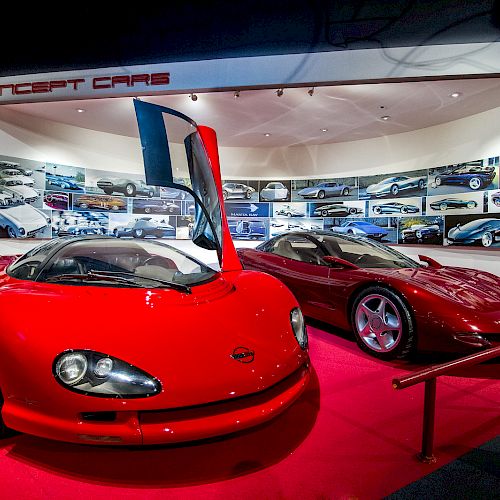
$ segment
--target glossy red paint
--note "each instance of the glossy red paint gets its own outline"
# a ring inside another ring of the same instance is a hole
[[[259,270],[275,276],[288,286],[300,303],[304,315],[326,322],[345,330],[351,330],[351,313],[354,300],[365,288],[373,285],[382,286],[397,292],[410,307],[417,327],[417,349],[424,351],[467,352],[479,348],[466,339],[456,338],[458,334],[479,334],[493,345],[498,343],[500,332],[500,278],[489,273],[470,269],[432,265],[434,266],[402,269],[365,268],[353,269],[306,263],[255,249],[237,249],[245,269]]]
[[[299,346],[292,329],[290,315],[298,303],[290,291],[278,280],[263,273],[243,271],[232,242],[225,217],[215,131],[201,126],[199,132],[207,152],[219,195],[223,223],[222,270],[213,281],[193,286],[191,295],[172,289],[121,288],[96,286],[75,286],[15,279],[4,271],[14,257],[5,257],[0,262],[0,351],[3,355],[0,370],[0,390],[3,397],[2,416],[7,427],[34,435],[70,442],[100,444],[150,444],[186,441],[234,432],[266,421],[283,411],[299,397],[309,381],[309,354]],[[121,399],[88,396],[70,391],[57,382],[53,372],[54,359],[65,350],[88,350],[106,354],[133,365],[160,380],[162,392],[149,398]],[[253,362],[244,363],[230,357],[241,346],[254,352]],[[88,421],[83,414],[115,411],[112,421]]]

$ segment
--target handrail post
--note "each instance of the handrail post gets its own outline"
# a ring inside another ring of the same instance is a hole
[[[424,406],[423,424],[422,447],[421,453],[418,456],[419,460],[425,463],[435,463],[437,460],[433,453],[434,431],[435,412],[436,390],[436,378],[432,378],[425,381]]]

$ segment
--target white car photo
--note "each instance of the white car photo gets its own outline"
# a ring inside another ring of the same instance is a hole
[[[25,202],[31,203],[37,200],[39,196],[39,193],[31,187],[27,185],[23,184],[22,180],[18,179],[19,176],[14,176],[12,177],[8,177],[0,178],[0,188],[4,187],[18,194]]]
[[[23,174],[20,170],[13,168],[8,168],[0,170],[0,179],[9,178],[15,177],[16,179],[21,180],[23,184],[30,187],[34,187],[34,179],[30,176],[23,175]]]
[[[279,182],[269,182],[260,192],[260,196],[262,200],[267,201],[273,201],[286,200],[289,195],[289,191],[287,187],[283,183]]]
[[[35,236],[40,231],[46,228],[50,221],[44,213],[28,204],[21,203],[14,206],[4,206],[0,205],[0,228],[6,231],[9,238],[23,238]]]

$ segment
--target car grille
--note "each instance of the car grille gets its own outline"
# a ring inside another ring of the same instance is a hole
[[[97,185],[100,187],[102,186],[109,187],[107,186],[111,187],[113,184],[111,182],[107,181],[99,181],[98,183],[97,181]]]
[[[31,231],[27,233],[27,237],[31,237],[35,236],[38,231],[39,230],[35,230]]]

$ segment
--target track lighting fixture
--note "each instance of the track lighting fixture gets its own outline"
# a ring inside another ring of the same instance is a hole
[[[284,92],[283,88],[279,88],[276,92],[277,96],[280,97],[282,96]]]
[[[309,96],[311,96],[312,97],[314,93],[315,90],[314,87],[311,87],[308,91]]]
[[[234,98],[236,99],[240,97],[240,91],[235,91],[234,94]]]
[[[196,94],[192,93],[191,93],[189,97],[190,97],[190,99],[194,102],[198,100],[198,96]]]

